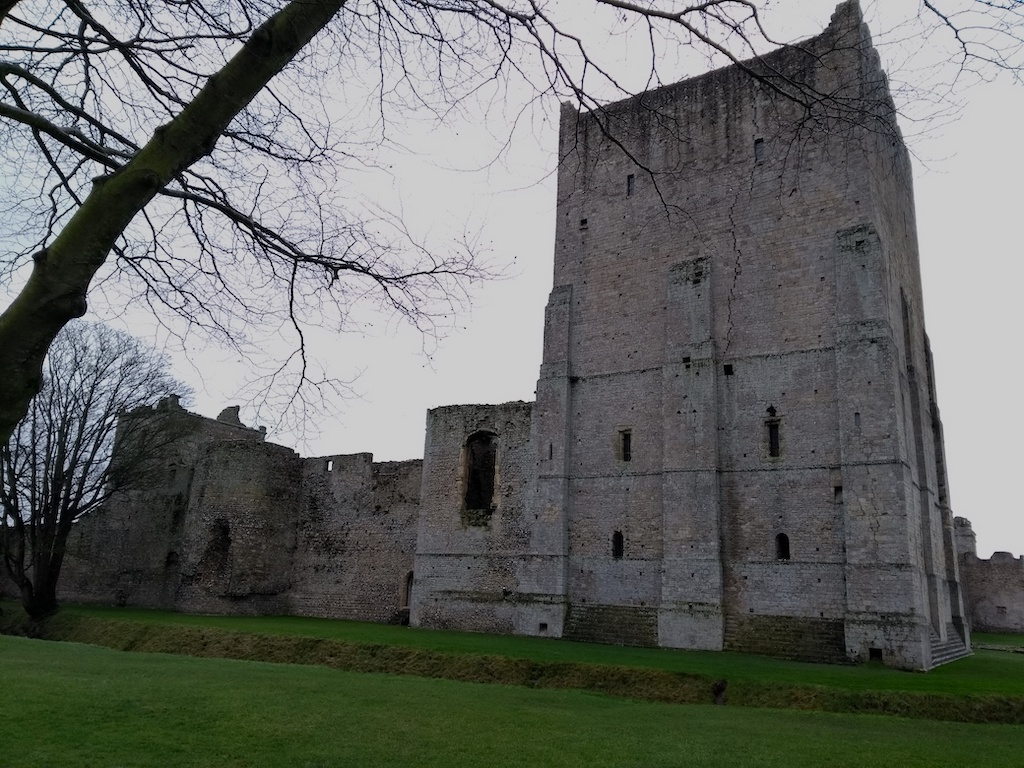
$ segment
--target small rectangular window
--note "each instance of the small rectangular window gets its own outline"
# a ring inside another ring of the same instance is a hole
[[[580,230],[587,230],[588,228],[588,219],[584,218],[580,218]]]
[[[635,189],[635,175],[630,173],[627,177],[626,192],[628,197],[633,196]]]
[[[326,471],[329,472],[333,471],[334,463],[333,459],[328,459],[326,463]]]
[[[628,462],[632,460],[631,430],[621,430],[619,433],[619,456],[622,461]]]
[[[614,531],[612,539],[612,557],[616,559],[622,558],[624,554],[624,538],[621,531]]]
[[[754,147],[755,159],[758,163],[764,159],[764,138],[756,138],[754,142]]]
[[[780,457],[780,430],[778,421],[767,422],[769,455],[770,457]]]
[[[731,364],[724,364],[723,369],[725,376],[732,376],[734,372],[733,365]]]

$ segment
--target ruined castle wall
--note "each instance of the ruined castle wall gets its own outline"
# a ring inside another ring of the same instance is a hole
[[[287,613],[379,621],[395,620],[408,607],[422,466],[421,461],[373,463],[370,454],[301,459],[290,449],[264,442],[264,432],[202,417],[177,408],[154,411],[172,439],[164,451],[156,475],[114,496],[106,507],[76,526],[61,583],[63,600],[140,606],[204,613],[249,614]]]
[[[295,549],[302,461],[292,450],[271,443],[231,441],[210,443],[197,465],[182,531],[176,610],[195,613],[262,614],[287,612],[287,595],[292,583],[292,557]]]
[[[1024,632],[1024,556],[1018,558],[1007,552],[995,552],[990,559],[980,559],[971,554],[962,554],[960,562],[966,601],[972,630],[988,632]]]
[[[400,620],[403,609],[408,609],[422,468],[422,461],[373,463],[371,453],[303,459],[302,466],[302,507],[297,524],[297,544],[294,557],[293,580],[288,599],[288,613],[383,622]]]
[[[562,558],[551,544],[559,540],[559,521],[535,509],[532,502],[537,461],[531,434],[532,404],[519,402],[493,406],[471,405],[431,409],[428,416],[411,622],[415,626],[464,629],[515,634],[560,634],[563,611],[557,592],[553,588],[561,579]],[[473,479],[481,454],[474,453],[474,446],[489,445],[493,451],[493,469],[486,465],[486,478]],[[474,499],[470,489],[479,480],[492,481],[487,499]]]
[[[202,417],[166,402],[152,410],[151,417],[174,439],[161,450],[161,457],[152,475],[112,496],[106,505],[77,523],[70,538],[59,589],[61,600],[171,609],[175,607],[186,513],[192,493],[195,471],[210,444],[217,442],[262,443],[263,432]],[[131,417],[142,418],[150,415],[134,412]]]
[[[954,521],[954,537],[966,613],[972,630],[995,632],[1024,632],[1024,557],[1016,558],[1008,552],[995,552],[990,559],[982,559],[977,556],[976,537],[969,519],[957,516]]]

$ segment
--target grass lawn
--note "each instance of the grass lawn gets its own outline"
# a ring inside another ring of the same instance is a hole
[[[273,767],[372,766],[531,766],[599,766],[737,768],[866,767],[1020,766],[1024,750],[1024,726],[960,724],[875,716],[634,702],[576,691],[554,691],[398,676],[342,672],[326,668],[119,652],[91,646],[0,636],[0,765],[22,768],[147,766]]]
[[[476,633],[428,630],[346,621],[298,617],[253,617],[197,616],[139,609],[72,606],[63,609],[69,614],[156,624],[211,627],[241,632],[310,637],[356,643],[420,648],[445,653],[491,655],[553,663],[569,662],[647,668],[694,674],[720,679],[815,685],[854,691],[911,691],[935,693],[1024,696],[1024,654],[1010,654],[979,649],[972,657],[948,664],[924,674],[896,670],[880,665],[843,666],[793,662],[743,654],[609,646],[544,638],[499,636]]]
[[[1024,648],[1024,633],[1015,634],[1003,633],[983,633],[979,632],[972,634],[972,643],[976,643],[981,644]]]

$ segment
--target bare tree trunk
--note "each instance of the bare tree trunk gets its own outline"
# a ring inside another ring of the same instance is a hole
[[[43,360],[56,334],[72,319],[83,315],[87,307],[86,297],[92,279],[131,220],[172,179],[209,152],[231,121],[345,5],[347,0],[293,0],[256,30],[242,48],[171,122],[161,127],[128,164],[112,175],[97,179],[90,194],[54,240],[34,257],[33,270],[24,288],[0,318],[0,417],[0,443],[6,443],[40,386]],[[0,0],[1,11],[11,0]]]
[[[0,0],[0,24],[2,24],[4,20],[10,12],[19,1],[20,0]]]
[[[21,585],[22,605],[29,617],[34,620],[40,620],[56,613],[58,609],[56,594],[57,579],[51,577],[49,569],[44,566],[44,571],[31,580],[26,578]]]

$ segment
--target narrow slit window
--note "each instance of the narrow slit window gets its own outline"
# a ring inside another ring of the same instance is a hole
[[[626,191],[627,197],[633,196],[635,189],[635,174],[628,174],[626,182]]]
[[[333,459],[328,459],[326,463],[326,471],[329,472],[333,471],[334,466],[334,462]]]
[[[616,559],[621,559],[624,554],[624,538],[621,531],[615,531],[612,536],[612,556]]]
[[[632,435],[630,430],[620,430],[619,435],[619,458],[626,463],[632,460]]]
[[[764,147],[764,138],[756,138],[754,141],[754,147],[755,161],[759,162],[763,161],[765,148]]]
[[[770,457],[778,457],[781,455],[780,442],[780,425],[777,420],[767,421],[768,452]]]
[[[788,561],[791,559],[790,544],[789,538],[786,533],[781,533],[776,536],[775,544],[776,546],[776,559],[782,561]]]
[[[409,607],[411,604],[411,598],[414,580],[414,572],[409,570],[404,581],[403,596],[403,607]]]

